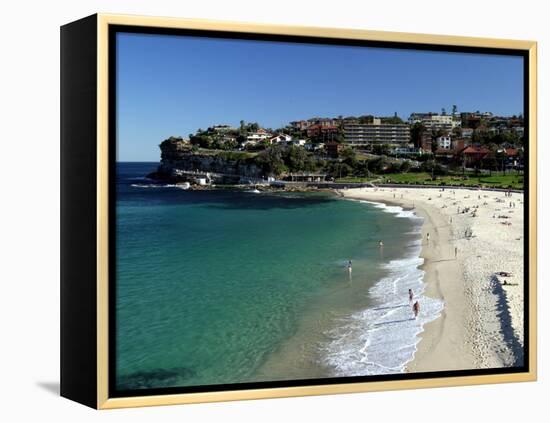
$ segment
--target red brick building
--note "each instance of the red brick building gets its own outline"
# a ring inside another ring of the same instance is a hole
[[[327,126],[319,124],[311,126],[307,128],[307,137],[323,137],[330,138],[338,134],[338,127],[334,126]]]

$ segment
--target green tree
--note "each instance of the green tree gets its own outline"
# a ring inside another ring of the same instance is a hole
[[[304,171],[306,166],[307,156],[307,152],[303,148],[296,146],[292,145],[287,151],[287,159],[286,161],[288,165],[289,170],[292,172]]]
[[[370,177],[369,161],[367,160],[358,160],[354,170],[357,175],[363,177]]]
[[[390,124],[395,124],[393,125],[400,124],[404,124],[403,120],[395,113],[394,116],[381,118],[381,123]]]
[[[329,175],[335,178],[340,178],[348,176],[352,174],[353,170],[350,166],[344,163],[336,162],[332,162],[330,163],[328,171]]]
[[[256,122],[252,123],[249,123],[247,126],[248,131],[252,132],[256,132],[258,131],[260,127],[258,123]]]
[[[261,165],[263,170],[266,175],[274,176],[278,176],[285,172],[287,169],[284,162],[282,149],[278,146],[273,146],[261,152],[257,157],[257,162]]]
[[[363,115],[358,118],[358,122],[361,124],[372,124],[374,119],[374,116],[372,115]],[[346,119],[355,119],[354,117],[350,117]]]
[[[387,144],[376,144],[372,146],[372,150],[373,154],[380,155],[386,155],[386,156],[390,154],[390,146]]]
[[[411,126],[410,131],[411,137],[411,141],[417,149],[421,146],[422,142],[422,138],[424,134],[426,129],[424,126],[421,122],[416,122]]]
[[[200,135],[195,135],[190,137],[190,143],[193,145],[199,146],[201,148],[208,149],[213,148],[214,142],[213,138],[211,136],[207,135],[199,134]]]
[[[339,154],[340,158],[342,158],[343,162],[353,168],[356,166],[357,162],[357,156],[356,152],[353,148],[349,147],[346,147],[341,150]]]
[[[409,172],[410,168],[411,170],[411,165],[410,161],[406,160],[402,162],[400,168],[400,172],[405,173]]]
[[[382,156],[375,159],[371,160],[368,161],[368,167],[372,172],[376,173],[380,173],[384,171],[388,165],[387,158],[383,156]]]

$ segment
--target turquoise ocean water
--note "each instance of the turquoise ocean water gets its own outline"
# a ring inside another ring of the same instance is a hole
[[[408,288],[413,286],[420,296],[422,289],[422,271],[418,267],[420,219],[398,209],[393,210],[373,204],[343,200],[331,194],[282,194],[227,191],[186,191],[170,185],[152,183],[142,177],[156,168],[156,163],[117,163],[116,242],[116,350],[117,388],[125,389],[189,386],[344,375],[398,372],[414,353],[414,342],[423,322],[410,321],[408,305],[402,301]],[[383,323],[397,336],[388,346],[393,361],[388,364]],[[346,265],[350,259],[354,262],[352,275],[347,274]],[[434,304],[433,315],[426,315],[426,321],[437,316],[439,305]],[[382,249],[377,245],[380,238],[385,242]]]

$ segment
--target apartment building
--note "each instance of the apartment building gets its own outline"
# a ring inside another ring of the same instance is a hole
[[[344,138],[345,142],[352,145],[373,145],[378,144],[401,145],[410,143],[410,129],[408,124],[383,124],[379,118],[374,118],[372,123],[368,124],[362,124],[345,121],[343,126]]]

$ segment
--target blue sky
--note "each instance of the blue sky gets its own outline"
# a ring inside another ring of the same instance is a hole
[[[523,113],[523,67],[521,58],[507,56],[353,47],[216,39],[198,37],[134,34],[117,34],[117,138],[117,161],[159,161],[158,143],[171,135],[187,137],[189,133],[216,124],[238,125],[240,120],[257,122],[266,127],[282,127],[290,121],[318,116],[342,116],[370,114],[381,116],[397,114],[406,119],[411,112],[440,111],[443,106],[449,111],[454,103],[460,111],[490,111],[496,114],[509,115]]]

